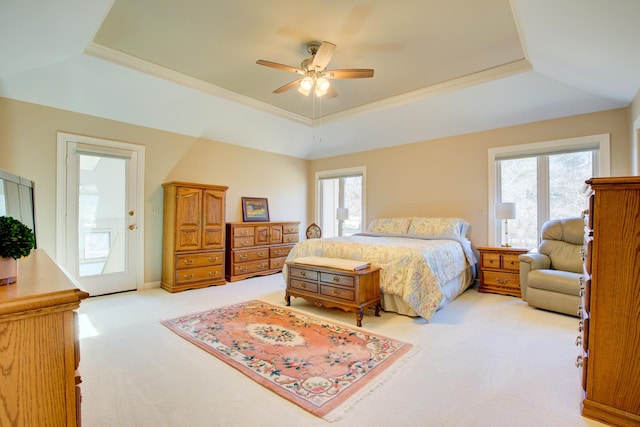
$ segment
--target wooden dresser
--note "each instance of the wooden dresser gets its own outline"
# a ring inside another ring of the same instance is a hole
[[[224,264],[225,248],[225,204],[227,187],[223,186],[177,182],[163,183],[164,195],[162,278],[161,287],[170,292],[176,292],[196,288],[225,284]]]
[[[478,292],[493,293],[521,297],[520,279],[519,270],[519,255],[528,252],[528,249],[524,249],[509,247],[487,246],[477,248],[480,254],[480,279]]]
[[[586,181],[591,187],[585,237],[586,249],[581,293],[582,301],[580,327],[581,333],[576,343],[582,349],[576,364],[582,368],[582,386],[584,394],[582,415],[616,426],[640,426],[640,177],[623,178],[596,178]]]
[[[226,280],[230,282],[244,279],[252,276],[273,274],[281,271],[290,250],[299,239],[299,222],[266,222],[256,223],[250,222],[228,223],[226,231]]]
[[[80,359],[76,313],[81,301],[90,295],[80,290],[46,253],[41,250],[35,250],[27,257],[19,260],[17,283],[0,286],[0,371],[2,378],[0,384],[0,426],[79,426],[81,419],[80,376],[78,370]]]

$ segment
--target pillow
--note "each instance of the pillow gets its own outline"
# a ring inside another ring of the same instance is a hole
[[[408,230],[408,234],[432,237],[452,237],[456,238],[461,237],[465,237],[470,224],[459,218],[436,218],[414,217]]]
[[[373,233],[396,234],[406,234],[409,228],[411,222],[411,218],[382,218],[378,219],[374,219],[369,225],[367,231]]]

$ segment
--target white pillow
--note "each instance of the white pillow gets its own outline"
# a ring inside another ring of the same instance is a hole
[[[407,218],[382,218],[373,220],[369,225],[367,231],[372,233],[395,234],[406,234],[409,228],[411,221],[411,217]]]
[[[432,237],[452,237],[456,238],[461,237],[465,237],[469,227],[469,224],[462,219],[458,218],[441,218],[413,217],[410,226],[408,230],[408,234]]]

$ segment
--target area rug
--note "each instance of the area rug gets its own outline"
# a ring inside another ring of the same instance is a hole
[[[232,366],[262,385],[315,415],[330,421],[338,419],[344,410],[381,382],[387,371],[412,349],[413,345],[369,332],[361,328],[347,326],[312,317],[304,313],[261,301],[254,300],[162,321],[164,325],[182,337]]]

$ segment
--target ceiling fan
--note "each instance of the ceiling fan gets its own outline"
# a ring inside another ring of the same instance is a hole
[[[297,86],[299,92],[306,96],[310,94],[313,88],[316,96],[320,97],[325,95],[329,98],[333,98],[339,95],[334,87],[330,84],[329,79],[343,79],[366,78],[374,77],[374,69],[352,69],[326,70],[336,48],[334,44],[325,41],[321,43],[317,42],[311,42],[306,45],[306,49],[312,56],[303,60],[299,68],[269,61],[263,60],[256,61],[257,64],[298,74],[304,76],[288,83],[274,90],[273,93],[277,94],[282,93]]]

